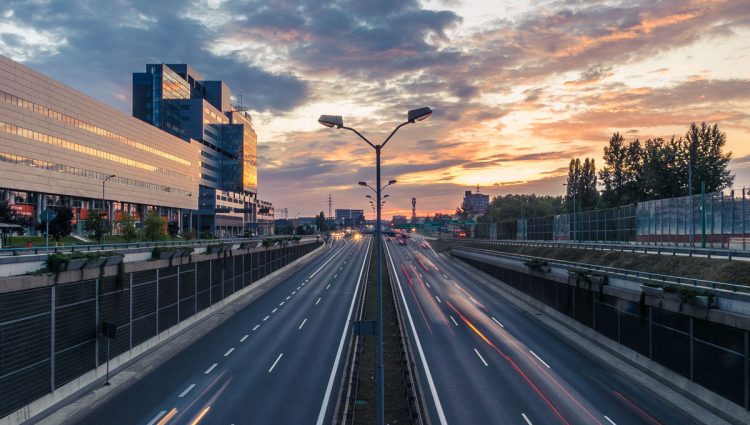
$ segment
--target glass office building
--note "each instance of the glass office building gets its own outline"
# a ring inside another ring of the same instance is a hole
[[[127,212],[139,222],[149,211],[155,211],[171,222],[179,224],[186,213],[198,208],[200,151],[199,143],[180,140],[8,58],[0,55],[0,200],[8,202],[17,213],[27,217],[32,222],[38,222],[41,211],[51,206],[71,206],[74,211],[75,231],[82,232],[89,210],[103,210],[107,216],[117,219]]]
[[[222,81],[205,80],[196,70],[186,64],[147,64],[145,73],[133,73],[133,116],[175,135],[186,142],[196,141],[200,148],[200,169],[199,173],[200,195],[199,210],[186,218],[196,230],[221,236],[234,235],[246,232],[263,233],[264,226],[258,226],[257,172],[257,138],[251,117],[243,107],[231,105],[231,89]]]

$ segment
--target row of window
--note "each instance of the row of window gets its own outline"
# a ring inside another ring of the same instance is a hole
[[[8,153],[0,152],[0,162],[8,163],[68,174],[99,180],[103,180],[108,178],[109,174],[55,163],[46,161],[33,159],[18,155]],[[117,176],[108,180],[111,182],[156,191],[174,193],[186,196],[192,196],[191,192],[180,189],[123,177]]]
[[[116,140],[127,145],[179,163],[184,165],[191,166],[191,162],[172,154],[160,150],[112,132],[93,125],[72,117],[10,94],[0,91],[0,98],[7,103],[29,110],[90,132],[110,139]]]
[[[149,171],[158,172],[165,175],[193,181],[192,178],[181,173],[165,169],[100,150],[79,144],[53,136],[45,134],[0,121],[0,132],[12,134],[44,143],[60,147],[84,154],[89,155]]]

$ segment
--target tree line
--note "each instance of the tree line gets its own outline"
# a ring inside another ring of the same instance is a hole
[[[642,142],[637,138],[629,142],[618,132],[613,134],[604,148],[604,165],[597,173],[594,158],[586,158],[582,161],[578,158],[570,160],[565,200],[567,212],[573,210],[572,200],[575,196],[577,208],[584,210],[616,207],[650,200],[700,194],[702,184],[706,193],[719,191],[732,185],[734,177],[728,167],[733,153],[724,151],[726,143],[726,134],[720,130],[717,124],[712,125],[692,123],[684,136],[677,138],[673,136],[668,140],[661,138],[650,138]]]
[[[733,153],[725,152],[726,134],[720,130],[717,124],[693,123],[682,137],[660,138],[651,138],[641,141],[637,138],[628,142],[622,134],[615,132],[603,150],[604,167],[597,170],[594,158],[575,158],[570,160],[567,179],[565,196],[544,196],[520,194],[493,197],[486,214],[479,218],[480,222],[499,222],[516,220],[521,217],[540,217],[574,211],[573,199],[577,210],[587,210],[617,207],[650,200],[700,194],[702,184],[706,193],[716,192],[731,186],[735,178],[728,167]],[[465,216],[466,206],[460,205],[455,213],[459,216]]]

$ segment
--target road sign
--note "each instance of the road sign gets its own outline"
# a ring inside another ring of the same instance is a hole
[[[56,216],[56,212],[53,210],[48,208],[43,211],[40,215],[40,220],[43,222],[48,222],[53,220]]]

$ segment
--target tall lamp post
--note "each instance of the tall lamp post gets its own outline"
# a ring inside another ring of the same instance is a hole
[[[102,209],[105,209],[105,183],[116,176],[116,175],[112,174],[105,178],[102,182]],[[111,230],[108,228],[110,228],[109,223],[111,222],[111,218],[109,212],[109,210],[107,216],[108,219],[107,230]],[[103,244],[104,236],[104,232],[102,232],[102,234],[100,238],[100,244]]]
[[[375,150],[376,156],[376,199],[376,238],[377,260],[377,316],[376,331],[377,335],[376,350],[377,410],[377,425],[384,425],[384,388],[382,318],[382,257],[381,212],[381,150],[401,127],[427,118],[433,113],[429,106],[407,111],[407,121],[398,125],[381,144],[375,145],[359,132],[353,128],[345,127],[341,116],[321,115],[317,122],[329,128],[345,129],[353,132]],[[358,184],[372,188],[365,181]]]

